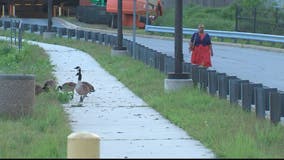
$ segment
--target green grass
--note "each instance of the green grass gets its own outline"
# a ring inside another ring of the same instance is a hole
[[[19,51],[17,47],[18,46],[11,45],[11,43],[10,42],[0,41],[0,73],[14,73],[31,74],[35,74],[37,83],[41,83],[51,77],[52,77],[52,73],[51,72],[53,67],[48,60],[48,56],[44,53],[43,49],[40,48],[36,46],[27,45],[26,43],[23,43],[23,48]]]
[[[182,90],[176,92],[164,93],[164,80],[166,76],[158,71],[126,56],[114,57],[110,55],[110,47],[102,46],[89,42],[80,41],[56,38],[44,41],[40,36],[27,34],[25,38],[52,43],[64,45],[79,49],[88,53],[92,56],[109,72],[116,77],[136,94],[152,107],[173,123],[182,128],[191,136],[195,139],[199,140],[206,146],[211,149],[216,153],[218,158],[280,158],[284,157],[283,148],[284,150],[284,128],[280,125],[274,125],[268,120],[263,120],[257,119],[254,112],[250,113],[244,112],[239,106],[231,105],[227,100],[221,100],[217,97],[211,96],[206,93],[194,88]]]
[[[33,115],[24,117],[14,120],[4,118],[0,118],[0,142],[1,140],[0,149],[0,158],[66,158],[66,151],[67,137],[70,132],[70,127],[67,120],[65,113],[60,103],[56,100],[56,96],[53,94],[44,93],[36,97],[36,102],[34,106]]]
[[[203,7],[196,5],[188,5],[183,7],[183,27],[188,28],[197,28],[198,24],[203,23],[207,29],[216,30],[222,30],[233,31],[235,26],[235,15],[234,9],[232,5],[227,7],[215,8]],[[169,26],[174,26],[174,20],[175,12],[173,7],[172,9],[168,9],[164,11],[164,15],[160,17],[155,21],[154,25]]]
[[[33,107],[33,112],[29,115],[16,118],[8,117],[4,115],[0,116],[0,158],[66,158],[66,153],[67,137],[71,131],[67,116],[63,109],[58,97],[57,93],[53,92],[43,93],[35,97],[35,103]],[[50,63],[47,54],[40,48],[38,46],[30,45],[23,43],[23,49],[19,52],[17,47],[5,41],[0,41],[0,73],[3,74],[31,74],[35,75],[36,83],[41,84],[48,79],[55,78],[52,73],[53,67]]]

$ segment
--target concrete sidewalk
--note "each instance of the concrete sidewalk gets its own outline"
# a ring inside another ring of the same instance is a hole
[[[95,133],[101,138],[100,145],[100,158],[215,158],[215,154],[203,146],[200,142],[193,139],[184,131],[171,123],[150,107],[141,99],[133,93],[113,76],[107,72],[89,55],[81,51],[72,48],[36,42],[30,42],[40,46],[49,54],[51,62],[55,67],[54,73],[57,78],[59,84],[69,81],[77,82],[76,71],[73,67],[81,66],[82,70],[82,80],[87,81],[95,86],[96,91],[83,100],[83,107],[71,107],[71,105],[79,103],[79,96],[75,94],[74,98],[69,104],[63,105],[69,116],[73,132],[85,131]]]

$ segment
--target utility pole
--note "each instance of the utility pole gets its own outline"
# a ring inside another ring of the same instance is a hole
[[[149,25],[149,8],[148,10],[149,6],[149,0],[146,0],[146,25]]]
[[[175,0],[175,72],[173,73],[168,73],[168,77],[169,78],[165,79],[165,90],[177,90],[184,87],[191,87],[193,84],[192,79],[190,79],[190,74],[188,73],[184,73],[183,70],[183,55],[182,51],[183,51],[182,47],[183,43],[183,34],[182,19],[183,15],[182,14],[183,10],[182,5],[183,0]]]
[[[183,37],[182,16],[182,0],[176,0],[175,15],[175,73],[177,74],[181,74],[182,72],[182,66],[183,56],[182,51],[183,51],[182,47]]]
[[[48,22],[47,31],[50,32],[51,32],[52,22],[52,0],[48,0]]]
[[[122,24],[122,0],[118,0],[118,17],[117,21],[118,20],[117,24],[118,28],[117,33],[118,38],[117,45],[118,43],[117,48],[118,50],[122,48],[123,40]]]
[[[121,5],[123,5],[122,0],[118,0],[117,7],[118,7],[117,10],[118,14],[116,15],[118,16],[117,19],[117,46],[114,47],[111,51],[111,55],[123,55],[127,53],[127,51],[126,47],[123,47],[123,40],[122,23],[122,10],[123,6]]]
[[[132,49],[133,54],[135,54],[136,46],[136,0],[133,0],[133,43],[132,47],[133,45],[133,51]]]
[[[56,37],[56,32],[52,32],[52,0],[47,0],[48,14],[48,20],[47,29],[44,33],[43,31],[43,38],[52,38]]]

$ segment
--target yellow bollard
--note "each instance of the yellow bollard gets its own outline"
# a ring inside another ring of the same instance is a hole
[[[17,16],[16,15],[15,10],[15,5],[13,5],[12,9],[13,7],[13,17]]]
[[[62,9],[63,8],[59,7],[59,12],[58,16],[62,16]]]
[[[2,5],[2,17],[6,16],[5,15],[5,7],[6,6]]]
[[[97,160],[100,156],[100,137],[97,135],[93,133],[85,132],[80,132],[76,133],[72,133],[68,136],[67,147],[67,158],[97,158]]]

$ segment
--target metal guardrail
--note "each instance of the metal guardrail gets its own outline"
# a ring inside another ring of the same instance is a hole
[[[225,38],[236,39],[249,40],[253,40],[263,42],[270,42],[283,43],[284,45],[284,36],[274,35],[264,34],[254,33],[240,32],[226,31],[210,30],[206,30],[207,33],[212,37]],[[152,32],[170,33],[174,33],[174,27],[159,26],[147,25],[145,27],[145,31]],[[198,30],[195,29],[187,28],[183,28],[183,34],[190,35],[191,35]]]

